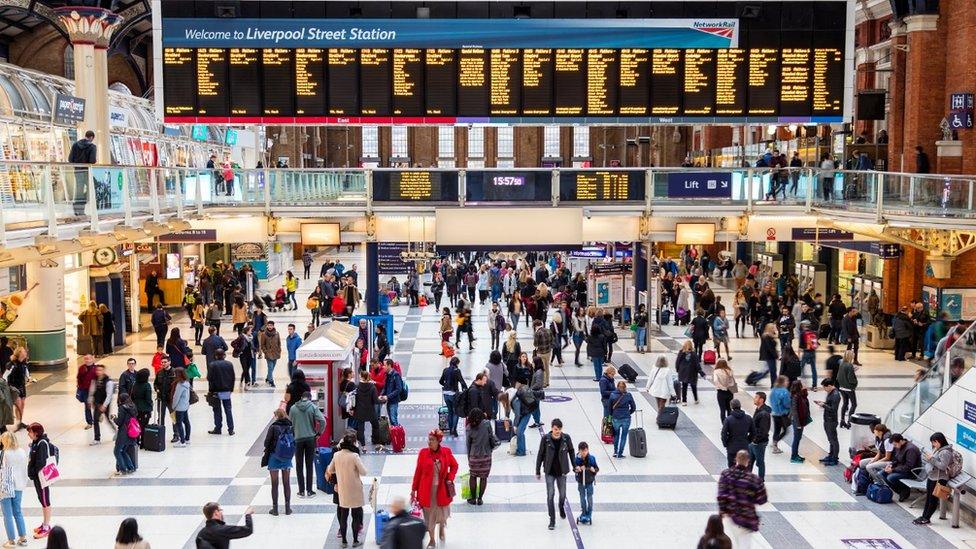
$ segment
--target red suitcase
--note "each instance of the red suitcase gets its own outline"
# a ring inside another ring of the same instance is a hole
[[[405,447],[405,432],[403,427],[399,425],[390,427],[390,435],[393,452],[398,453],[403,451]]]

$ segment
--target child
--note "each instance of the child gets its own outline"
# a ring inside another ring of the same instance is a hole
[[[578,523],[585,524],[592,524],[593,485],[595,480],[595,477],[599,470],[594,456],[589,453],[587,442],[580,442],[578,445],[578,452],[574,462],[574,469],[580,495],[581,505],[581,513],[577,520]]]
[[[163,351],[165,347],[161,346],[157,346],[156,352],[153,356],[151,364],[154,371],[154,374],[158,374],[162,368],[161,359],[167,356]]]

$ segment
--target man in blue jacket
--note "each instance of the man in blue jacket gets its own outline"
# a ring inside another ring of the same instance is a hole
[[[289,379],[293,376],[296,366],[295,366],[297,351],[303,341],[301,337],[296,332],[296,326],[290,322],[287,327],[288,334],[285,341],[286,345],[288,360],[288,367]]]
[[[610,395],[615,389],[614,377],[616,373],[614,366],[608,366],[604,368],[604,372],[599,381],[599,387],[602,406],[603,404],[603,418],[610,416]]]
[[[403,385],[403,381],[401,375],[393,366],[394,363],[392,359],[386,359],[384,365],[386,376],[383,392],[380,398],[381,401],[386,402],[390,425],[395,426],[399,425],[398,420],[398,407],[401,397]]]

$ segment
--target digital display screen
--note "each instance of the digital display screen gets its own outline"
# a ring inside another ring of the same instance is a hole
[[[779,50],[772,48],[751,48],[748,54],[748,113],[754,115],[774,115],[778,110],[778,97],[780,86],[779,82],[780,74]]]
[[[588,75],[585,69],[585,49],[555,49],[555,114],[564,116],[581,115],[584,111]]]
[[[487,116],[488,110],[489,94],[487,52],[480,48],[459,49],[458,66],[458,83],[457,88],[458,100],[458,116]]]
[[[227,63],[228,50],[211,48],[197,50],[197,110],[201,115],[212,116],[229,116],[228,101],[229,92],[228,85]]]
[[[329,114],[351,116],[359,113],[359,88],[357,84],[358,74],[358,51],[350,48],[329,48],[327,55],[327,73]]]
[[[619,66],[619,115],[624,116],[646,116],[649,112],[651,57],[650,49],[624,49],[620,51]]]
[[[458,173],[454,171],[432,171],[420,170],[398,171],[379,170],[373,172],[373,200],[377,202],[458,202]]]
[[[360,80],[361,114],[368,116],[389,116],[391,112],[391,98],[388,92],[391,85],[391,72],[390,51],[386,49],[362,49],[360,53]]]
[[[492,49],[490,53],[489,63],[490,67],[490,114],[514,116],[520,114],[521,102],[521,59],[519,49]]]
[[[315,48],[296,49],[294,60],[296,104],[295,111],[297,116],[314,115],[319,115],[326,112],[328,108],[326,80],[326,50]]]
[[[165,48],[163,56],[163,75],[166,85],[164,99],[164,114],[169,115],[182,116],[194,114],[197,110],[196,101],[199,91],[196,62],[197,50],[189,48]]]
[[[527,49],[523,51],[522,64],[522,97],[523,101],[522,114],[529,116],[550,116],[553,111],[553,87],[554,53],[552,49]]]
[[[262,55],[263,114],[269,116],[295,116],[294,103],[296,95],[290,90],[295,90],[294,59],[294,50],[276,48],[274,49],[264,49]]]
[[[645,200],[645,173],[637,170],[632,171],[588,171],[582,172],[560,171],[560,201],[606,201]]]
[[[260,82],[261,58],[261,50],[254,48],[238,48],[229,50],[229,63],[228,74],[231,105],[231,114],[235,116],[244,116],[253,117],[262,115],[261,102],[262,94],[257,91]]]
[[[652,53],[651,74],[651,88],[652,92],[651,113],[657,115],[676,115],[681,112],[684,75],[681,66],[681,50],[675,49],[654,49]]]
[[[589,49],[587,53],[587,114],[597,116],[614,116],[617,112],[617,94],[619,77],[618,52],[612,49]]]
[[[392,56],[393,115],[415,117],[423,116],[424,91],[423,80],[423,58],[421,49],[407,48],[409,49],[394,49]]]
[[[426,115],[431,116],[456,116],[456,99],[455,88],[457,65],[455,59],[455,51],[450,49],[428,49],[425,53],[425,78],[426,100]]]
[[[513,201],[551,201],[551,176],[549,172],[526,171],[527,172],[509,171],[466,171],[466,200],[473,202]]]

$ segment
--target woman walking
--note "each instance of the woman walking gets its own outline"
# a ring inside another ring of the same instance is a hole
[[[646,353],[647,345],[647,332],[648,316],[645,304],[640,304],[633,321],[635,337],[635,342],[636,352],[643,354]]]
[[[591,361],[593,366],[594,376],[593,381],[598,381],[603,371],[603,366],[607,353],[607,338],[601,326],[593,325],[591,329],[590,333],[586,340],[586,348],[587,356]]]
[[[12,432],[6,431],[0,435],[0,466],[4,478],[11,479],[7,485],[12,491],[8,494],[0,494],[4,525],[8,542],[3,547],[14,547],[15,543],[23,546],[27,545],[26,529],[24,517],[22,510],[22,494],[28,483],[28,456]]]
[[[40,472],[46,465],[48,458],[53,455],[53,447],[50,443],[42,425],[38,423],[32,423],[28,428],[28,436],[31,441],[27,469],[28,478],[33,481],[38,500],[42,508],[42,522],[40,526],[34,529],[34,539],[40,539],[49,535],[51,531],[51,508],[50,487],[42,484]]]
[[[201,345],[206,312],[207,311],[202,300],[196,302],[193,307],[191,317],[191,325],[194,330],[194,339],[196,347]]]
[[[586,338],[586,334],[589,333],[589,320],[583,307],[577,306],[572,316],[571,331],[572,329],[572,338],[575,348],[575,357],[574,362],[577,367],[582,367],[579,358],[581,347]]]
[[[7,384],[18,392],[18,398],[14,401],[14,405],[18,422],[23,422],[24,413],[27,395],[26,386],[29,377],[28,364],[28,353],[26,347],[18,346],[14,352],[8,369],[7,378]]]
[[[267,467],[272,483],[271,493],[272,497],[272,507],[268,514],[279,516],[278,495],[279,482],[283,485],[282,490],[285,502],[285,515],[293,514],[290,505],[291,494],[290,481],[290,473],[295,450],[294,431],[290,420],[283,409],[279,408],[274,411],[274,422],[269,426],[264,442],[264,452],[261,463],[261,467]],[[288,439],[290,438],[290,452],[288,446]]]
[[[726,354],[726,359],[732,360],[728,344],[729,336],[729,323],[727,319],[725,310],[721,308],[718,312],[712,322],[712,330],[713,342],[718,358],[722,358],[721,351],[721,347],[724,343]]]
[[[119,399],[118,414],[115,421],[118,426],[114,448],[114,455],[116,459],[116,474],[121,476],[133,473],[137,469],[134,461],[129,454],[131,446],[135,445],[138,437],[129,432],[130,421],[135,420],[138,424],[137,410],[129,394],[121,393]]]
[[[232,318],[233,328],[238,335],[241,335],[248,318],[247,306],[243,296],[237,295],[234,300],[232,308]]]
[[[518,292],[513,292],[508,301],[508,315],[512,325],[513,330],[517,331],[518,323],[523,313],[523,308],[524,308],[521,296]]]
[[[790,389],[791,401],[790,416],[793,432],[793,437],[791,449],[791,463],[803,463],[806,459],[799,455],[799,447],[805,426],[812,422],[809,406],[808,393],[801,380],[794,380],[791,384]]]
[[[449,342],[454,330],[453,325],[451,312],[448,307],[443,307],[440,324],[441,342]],[[441,354],[443,355],[443,345]]]
[[[690,386],[696,405],[699,401],[698,399],[697,382],[699,376],[704,377],[700,359],[694,348],[691,340],[686,340],[678,354],[676,361],[676,368],[681,386],[681,398],[682,406],[687,406],[687,391]]]
[[[411,500],[416,500],[422,509],[429,536],[427,548],[435,548],[435,540],[439,538],[442,545],[446,540],[445,529],[450,513],[450,506],[455,493],[454,481],[458,470],[458,464],[450,449],[441,445],[444,433],[438,429],[434,429],[428,433],[428,447],[421,450],[418,456],[411,491]],[[439,536],[435,538],[436,526],[440,526]]]
[[[675,371],[671,368],[665,355],[661,355],[656,359],[654,371],[649,376],[648,382],[645,389],[650,395],[656,399],[657,411],[660,413],[670,400],[677,396],[674,387],[678,379]]]
[[[731,409],[730,404],[734,395],[737,391],[737,386],[733,372],[725,359],[718,359],[713,372],[712,381],[717,393],[717,398],[721,421],[724,422],[727,415],[731,413]]]
[[[283,285],[286,291],[286,303],[292,303],[292,310],[298,310],[297,301],[295,295],[298,288],[298,279],[293,275],[292,271],[288,270],[285,275]]]
[[[760,343],[759,354],[759,359],[766,364],[770,378],[771,386],[775,385],[777,376],[777,369],[776,365],[779,358],[777,350],[777,343],[778,339],[777,332],[775,325],[771,323],[767,323],[763,330]]]
[[[482,505],[492,462],[492,453],[500,444],[494,433],[491,421],[486,420],[485,412],[478,408],[473,408],[469,413],[467,419],[466,440],[468,452],[468,461],[470,473],[469,482],[471,497],[466,502],[471,505]]]
[[[182,339],[179,327],[175,327],[171,329],[169,338],[166,342],[165,351],[169,358],[172,368],[182,368],[186,366],[191,362],[193,354],[192,351],[187,344],[186,340]]]
[[[362,476],[369,474],[360,457],[355,433],[346,432],[338,445],[338,450],[333,457],[326,471],[326,479],[330,479],[335,487],[342,548],[347,546],[347,527],[350,514],[352,517],[353,548],[361,545],[359,538],[363,523],[363,510],[364,502]]]
[[[837,383],[843,402],[840,413],[840,427],[850,429],[851,427],[850,418],[855,412],[857,405],[856,389],[858,384],[858,380],[856,374],[857,367],[854,363],[854,353],[851,349],[845,352],[837,374]]]
[[[459,436],[457,431],[458,417],[455,411],[456,396],[468,388],[459,367],[460,359],[457,357],[452,357],[448,365],[442,372],[439,383],[442,388],[442,394],[448,415],[448,424],[449,434],[455,437]]]
[[[184,368],[174,368],[174,377],[171,388],[170,400],[175,416],[175,435],[179,441],[173,445],[176,447],[185,447],[189,444],[191,429],[188,413],[190,402],[190,395],[192,388],[188,379]]]
[[[631,422],[631,416],[636,410],[636,405],[633,396],[627,390],[627,386],[626,382],[621,380],[616,383],[616,390],[611,393],[610,398],[610,410],[614,434],[614,457],[620,459],[624,458],[624,450],[627,445],[627,438]]]

